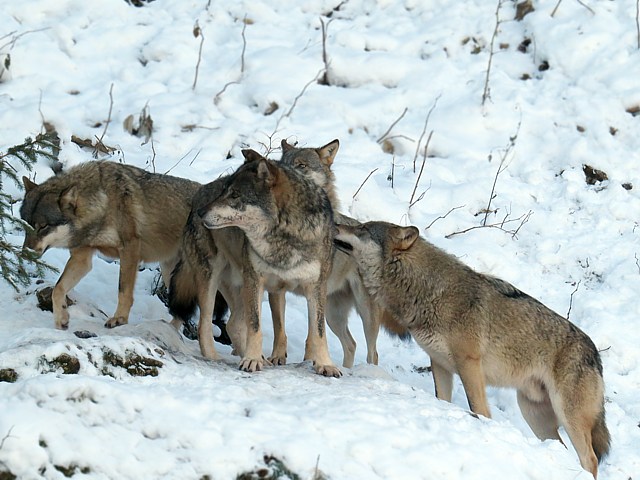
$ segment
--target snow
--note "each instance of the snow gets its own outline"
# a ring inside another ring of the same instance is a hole
[[[535,11],[516,22],[514,2],[502,2],[489,79],[490,97],[481,105],[497,2],[436,0],[304,0],[215,2],[159,0],[138,9],[121,0],[40,0],[4,2],[0,11],[0,58],[10,53],[10,72],[0,82],[0,152],[41,132],[43,119],[55,126],[62,139],[60,158],[66,168],[92,158],[71,141],[71,135],[92,139],[106,131],[112,89],[113,107],[103,142],[117,148],[112,159],[206,183],[237,167],[247,146],[277,159],[280,139],[318,147],[336,138],[342,142],[334,165],[342,211],[362,220],[377,219],[418,226],[425,237],[477,269],[506,279],[561,313],[587,332],[601,351],[604,368],[607,422],[613,440],[611,453],[600,466],[600,478],[626,480],[640,475],[639,318],[640,118],[625,111],[639,105],[640,52],[630,2],[562,2],[552,18],[556,0],[534,1]],[[489,478],[566,479],[587,478],[573,450],[553,441],[539,442],[522,419],[512,390],[488,389],[493,420],[471,417],[459,379],[451,405],[435,399],[426,355],[419,347],[379,334],[380,366],[367,365],[362,324],[354,312],[349,323],[357,342],[356,365],[340,379],[318,377],[303,358],[307,308],[301,298],[287,296],[288,365],[253,374],[240,372],[229,347],[217,345],[222,361],[204,361],[196,344],[171,329],[167,309],[151,294],[155,265],[140,271],[129,325],[110,330],[103,328],[105,317],[116,309],[118,265],[95,258],[93,271],[71,292],[70,331],[55,331],[51,313],[38,310],[34,285],[19,292],[0,282],[0,368],[15,369],[19,381],[0,385],[0,468],[22,478],[65,478],[59,467],[75,469],[74,478],[231,478],[262,465],[264,455],[274,455],[303,478],[312,478],[317,470],[330,479],[484,479]],[[119,356],[134,352],[162,363],[157,376],[134,376],[104,361],[105,349]],[[121,128],[127,115],[137,116],[146,105],[154,123],[153,142],[144,143]],[[48,370],[48,362],[66,352],[81,361],[77,375]],[[320,17],[326,24],[330,87],[312,81],[323,68]],[[599,185],[586,185],[582,164],[605,171],[610,179]],[[480,228],[448,236],[480,225],[496,180],[488,225],[525,217],[499,228]],[[266,301],[263,309],[264,351],[269,354],[273,337]],[[69,256],[65,250],[51,250],[43,259],[61,269]],[[387,136],[394,153],[385,153],[377,141],[407,107],[407,112]],[[192,34],[197,22],[204,36],[197,83],[192,89],[201,39]],[[38,183],[53,174],[44,160],[34,169]],[[329,336],[330,353],[337,363],[343,356],[338,340]],[[94,332],[97,337],[78,339],[74,331]],[[21,245],[23,232],[15,231],[8,238]],[[58,275],[49,272],[43,285],[54,285]],[[6,191],[19,198],[22,192],[7,183]],[[524,53],[517,49],[525,38],[532,40]],[[422,156],[426,140],[432,130],[427,159]],[[495,179],[502,157],[506,168]],[[264,114],[274,101],[278,110]]]

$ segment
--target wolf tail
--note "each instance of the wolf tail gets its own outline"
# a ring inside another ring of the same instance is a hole
[[[603,458],[607,455],[610,449],[611,437],[605,422],[605,416],[604,405],[603,405],[591,433],[592,439],[592,446],[599,463],[601,462]]]
[[[392,336],[397,337],[401,340],[407,342],[411,340],[411,335],[409,330],[396,321],[388,311],[389,310],[384,310],[381,319],[381,324],[384,329],[388,333]]]
[[[172,272],[168,295],[168,306],[170,314],[184,322],[188,322],[194,314],[197,306],[197,286],[194,280],[195,275],[188,262],[181,258]]]

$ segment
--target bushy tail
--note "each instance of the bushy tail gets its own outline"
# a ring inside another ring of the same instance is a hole
[[[188,262],[181,258],[172,272],[168,295],[168,304],[169,312],[176,318],[181,320],[185,323],[189,321],[194,314],[197,306],[197,284],[194,273]]]
[[[411,340],[411,335],[408,329],[397,322],[387,310],[384,310],[381,317],[381,324],[385,331],[391,335],[397,337],[401,340],[407,342]]]
[[[605,422],[605,417],[604,404],[597,418],[596,423],[593,428],[591,433],[592,437],[592,446],[599,463],[601,462],[603,458],[607,455],[610,449],[611,437]]]

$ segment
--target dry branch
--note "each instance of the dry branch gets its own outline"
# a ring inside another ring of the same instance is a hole
[[[637,46],[639,50],[640,48],[640,0],[636,0],[636,14],[635,18],[637,35]]]
[[[319,84],[327,86],[331,84],[329,78],[329,63],[326,47],[327,33],[329,24],[334,20],[332,19],[325,24],[324,20],[320,17],[321,28],[322,34],[322,58],[324,66],[324,72],[322,76],[318,80]]]
[[[490,98],[490,94],[489,81],[492,64],[494,53],[494,46],[495,40],[497,36],[499,28],[501,22],[499,16],[499,12],[502,5],[502,0],[498,0],[496,9],[495,13],[495,17],[496,21],[489,48],[489,57],[487,67],[485,74],[485,79],[483,92],[482,97],[481,105],[484,106],[487,99]]]
[[[114,84],[112,83],[109,90],[110,104],[108,113],[108,117],[105,123],[104,129],[100,138],[96,137],[97,141],[94,150],[93,154],[94,158],[98,159],[98,152],[101,151],[109,150],[109,147],[106,147],[103,142],[103,139],[107,131],[109,125],[111,121],[112,110],[113,106],[113,95],[112,93]]]
[[[409,203],[409,208],[415,204],[413,200],[421,177],[426,163],[427,153],[430,142],[434,131],[432,130],[429,134],[427,141],[424,147],[423,155],[423,159],[420,171],[417,178]],[[422,199],[425,193],[423,193],[416,202]]]
[[[241,61],[240,74],[238,80],[229,82],[223,86],[222,90],[219,91],[214,97],[214,103],[216,106],[219,102],[221,97],[229,86],[236,84],[239,84],[244,74],[245,66],[245,59],[246,45],[247,45],[245,33],[246,31],[246,27],[249,22],[248,22],[246,15],[243,21],[243,26],[241,34],[243,42],[243,45],[241,53]]]
[[[493,183],[487,206],[484,212],[485,214],[482,224],[486,225],[487,220],[488,216],[491,211],[491,203],[495,195],[495,189],[499,175],[507,168],[509,164],[505,164],[507,158],[515,146],[515,143],[517,139],[521,125],[521,118],[517,125],[516,131],[514,135],[509,138],[509,142],[501,154],[500,161]],[[491,160],[491,154],[488,159]]]
[[[434,102],[427,114],[423,128],[423,130],[419,138],[413,160],[413,173],[417,172],[416,171],[416,162],[418,155],[420,151],[420,146],[423,138],[426,133],[431,114],[434,110],[441,95],[438,95],[434,101]]]
[[[476,229],[487,228],[495,228],[509,234],[515,239],[520,230],[528,221],[533,212],[532,210],[514,219],[509,219],[510,213],[509,211],[502,221],[491,224],[482,225],[478,225],[446,235],[445,238],[451,238],[457,235],[463,234]],[[520,222],[516,228],[510,230],[505,228],[506,224],[511,224],[516,222]]]
[[[290,108],[285,112],[281,115],[277,122],[274,131],[274,135],[277,130],[281,122],[285,118],[290,117],[299,100],[305,93],[309,86],[318,80],[322,74],[323,70],[321,69],[315,76],[315,77],[306,83],[302,89],[295,98]]]
[[[454,207],[450,209],[447,213],[441,216],[436,217],[430,224],[425,227],[425,230],[428,230],[434,224],[439,220],[445,218],[454,211],[458,209],[466,207],[464,206],[466,205],[462,205],[460,206]]]
[[[355,198],[364,185],[366,183],[373,173],[375,173],[378,169],[377,167],[370,172],[353,195],[352,198],[355,199]]]
[[[569,320],[570,315],[572,307],[573,302],[573,298],[576,292],[578,291],[581,281],[578,281],[576,284],[575,288],[571,294],[570,296],[570,300],[567,314],[566,315],[566,319]]]
[[[195,69],[194,81],[192,86],[192,90],[195,90],[198,78],[199,68],[201,61],[203,45],[205,38],[197,20],[194,26],[193,33],[194,37],[196,38],[200,37],[201,38],[199,47],[198,58]]]
[[[409,107],[405,107],[402,113],[376,141],[378,143],[382,143],[394,127],[400,122],[407,112]]]

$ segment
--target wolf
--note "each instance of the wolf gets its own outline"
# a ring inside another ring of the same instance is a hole
[[[99,252],[108,257],[120,259],[117,308],[113,316],[107,320],[105,326],[110,328],[128,323],[128,319],[133,300],[133,290],[139,262],[159,262],[165,283],[169,282],[170,274],[176,262],[182,234],[190,209],[192,197],[201,185],[197,182],[172,176],[152,173],[133,166],[107,161],[88,161],[38,184],[23,176],[25,194],[20,211],[21,218],[31,227],[26,230],[24,247],[41,255],[53,246],[70,250],[70,257],[52,292],[53,313],[56,329],[68,329],[69,320],[65,295],[91,270],[93,253]]]
[[[342,374],[329,357],[324,316],[328,275],[332,266],[334,225],[332,208],[326,192],[310,180],[286,165],[266,159],[253,150],[242,150],[246,162],[224,181],[222,194],[197,211],[207,229],[224,231],[228,227],[240,228],[244,234],[241,259],[242,271],[242,299],[246,332],[246,340],[240,368],[246,371],[261,370],[265,362],[262,356],[262,334],[260,326],[260,300],[265,289],[270,292],[297,291],[307,298],[309,331],[306,348],[307,358],[312,360],[317,373],[338,378]]]
[[[192,200],[187,220],[183,231],[176,265],[171,274],[168,291],[168,309],[173,318],[172,324],[177,328],[194,315],[196,308],[199,308],[198,339],[201,352],[204,357],[213,360],[220,359],[213,342],[211,316],[220,305],[218,300],[220,292],[232,313],[225,328],[234,347],[234,352],[242,357],[246,340],[246,330],[241,320],[243,315],[242,291],[242,265],[241,261],[243,245],[246,240],[243,232],[240,228],[234,227],[212,230],[205,227],[202,219],[198,212],[222,194],[229,176],[223,176],[199,188]]]
[[[343,367],[353,368],[356,344],[348,328],[348,315],[354,307],[362,319],[367,347],[367,363],[378,365],[377,338],[381,323],[389,333],[406,340],[410,337],[407,330],[394,321],[390,315],[385,315],[382,308],[375,303],[364,287],[356,264],[350,256],[340,251],[336,251],[333,258],[333,263],[327,286],[326,320],[328,325],[340,340],[343,350]],[[340,205],[335,185],[335,177],[332,167],[340,145],[338,138],[319,148],[297,148],[283,139],[281,143],[282,155],[280,163],[290,166],[314,182],[326,192],[332,207],[336,224],[360,225],[358,221],[339,212]],[[277,294],[269,294],[274,326],[274,341],[273,354],[269,359],[272,363],[281,364],[286,363],[286,352],[287,340],[284,330],[284,311],[285,299]]]
[[[214,304],[212,296],[216,288],[224,293],[224,298],[231,307],[231,315],[226,326],[236,354],[243,356],[246,339],[246,329],[243,320],[243,302],[240,294],[242,287],[242,245],[245,234],[237,227],[210,230],[206,228],[197,212],[222,193],[227,176],[217,179],[201,188],[194,197],[191,211],[185,227],[179,259],[171,277],[168,305],[176,326],[192,317],[197,307],[201,307],[198,337],[202,354],[208,359],[218,359],[214,344],[210,340],[208,319]],[[348,329],[348,314],[354,303],[362,316],[368,347],[367,361],[377,364],[376,340],[378,329],[377,305],[372,302],[363,287],[353,261],[340,252],[336,252],[328,284],[329,292],[326,315],[329,326],[338,337],[343,347],[344,355],[343,366],[350,368],[354,365],[355,342]],[[335,179],[330,168],[339,146],[339,141],[335,140],[320,148],[295,148],[283,140],[281,163],[295,169],[312,180],[326,192],[332,205],[339,205],[334,185]],[[284,328],[285,290],[277,288],[268,292],[269,302],[274,323],[274,342],[272,354],[265,361],[270,364],[281,365],[286,363],[287,339]],[[348,221],[348,217],[341,217],[343,222]],[[309,357],[311,352],[305,352],[305,357]],[[385,327],[389,329],[389,322],[385,322]]]
[[[485,391],[485,385],[516,388],[519,407],[527,423],[540,439],[560,439],[558,427],[563,426],[576,450],[583,468],[597,477],[598,462],[610,451],[610,436],[605,422],[604,387],[600,355],[590,338],[577,327],[533,298],[503,280],[477,272],[420,237],[417,227],[403,227],[383,222],[368,222],[356,227],[340,225],[334,241],[337,247],[355,258],[368,292],[409,330],[416,341],[430,356],[437,398],[450,401],[452,394],[452,377],[455,372],[460,376],[471,410],[486,417],[491,417]]]

